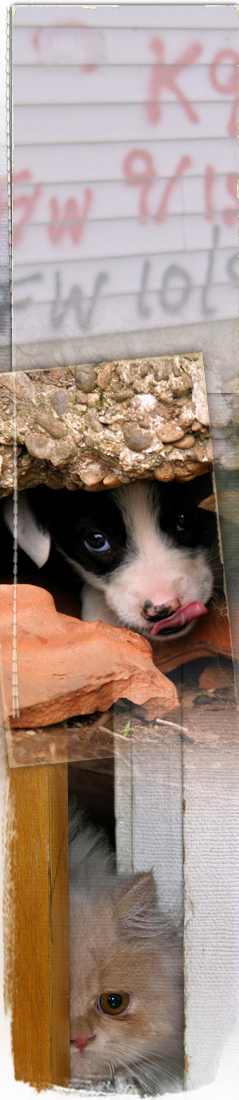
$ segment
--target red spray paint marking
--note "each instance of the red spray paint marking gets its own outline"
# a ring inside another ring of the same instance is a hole
[[[227,178],[227,188],[228,192],[233,199],[234,206],[230,208],[226,208],[223,213],[223,219],[226,225],[231,226],[237,222],[238,216],[237,193],[237,186],[238,182],[236,174],[230,173]]]
[[[237,115],[238,105],[238,56],[237,52],[230,48],[226,48],[221,50],[216,54],[214,59],[209,68],[209,74],[213,88],[224,95],[234,96],[234,101],[232,105],[232,111],[229,120],[227,130],[230,136],[237,135],[238,123]],[[220,65],[227,64],[230,68],[231,61],[231,68],[227,80],[223,83],[218,70]]]
[[[66,23],[58,23],[54,24],[54,26],[50,28],[51,30],[55,28],[57,29],[70,28],[74,28],[85,29],[90,31],[91,29],[88,25],[81,22],[68,22]],[[34,49],[40,51],[40,35],[43,28],[39,28],[39,30],[35,31],[31,39]],[[92,72],[97,70],[99,66],[95,63],[88,63],[83,65],[79,67],[82,68],[84,73]],[[47,27],[43,27],[45,33],[46,31]],[[51,63],[54,64],[54,61]]]
[[[163,196],[156,213],[154,219],[157,222],[161,220],[167,216],[168,210],[169,200],[172,192],[177,182],[184,173],[192,164],[192,160],[189,156],[185,155],[181,159],[178,164],[174,174],[170,180],[168,181],[164,190]]]
[[[140,217],[143,218],[151,213],[147,204],[149,192],[152,186],[154,180],[157,174],[151,154],[145,150],[138,149],[134,149],[127,155],[123,163],[123,168],[126,178],[126,183],[130,185],[136,185],[140,187],[139,212]],[[140,161],[142,166],[140,168]]]
[[[187,155],[183,156],[178,163],[171,177],[166,183],[161,200],[155,213],[149,208],[148,199],[150,190],[153,186],[156,179],[159,180],[157,170],[152,155],[146,150],[136,148],[128,153],[123,163],[123,171],[126,177],[125,182],[130,185],[138,186],[140,188],[138,213],[142,222],[145,217],[150,217],[156,222],[163,221],[169,212],[170,197],[177,183],[182,176],[193,164],[192,158]],[[216,199],[215,194],[217,183],[217,173],[213,166],[207,165],[205,169],[204,184],[204,215],[207,220],[213,220],[216,212]],[[232,173],[225,177],[226,188],[233,201],[233,206],[223,211],[219,211],[225,224],[229,226],[233,225],[237,218],[237,175]]]
[[[216,177],[216,173],[214,168],[210,165],[206,166],[205,181],[205,217],[209,220],[213,220],[215,213],[215,202],[214,193]]]
[[[206,167],[205,180],[205,216],[208,220],[212,220],[215,218],[216,206],[216,199],[215,195],[217,184],[217,174],[214,168],[210,165]],[[238,215],[237,204],[237,175],[231,172],[225,179],[227,191],[233,200],[233,207],[225,208],[222,212],[222,218],[225,224],[229,227],[236,223]]]
[[[83,204],[82,208],[74,198],[69,198],[66,202],[61,211],[58,199],[54,195],[50,201],[50,208],[51,220],[48,227],[48,234],[53,244],[58,244],[66,232],[75,244],[81,240],[85,227],[85,223],[91,207],[93,199],[93,191],[89,188],[85,188]]]
[[[13,241],[14,245],[19,244],[22,238],[24,227],[30,220],[42,191],[41,185],[33,185],[33,190],[31,194],[28,190],[25,194],[14,196],[14,214],[16,209],[23,208],[22,218],[14,228],[13,233]],[[14,183],[27,183],[31,181],[31,172],[28,170],[22,170],[21,172],[14,174],[13,179]]]
[[[164,42],[159,38],[153,38],[150,43],[150,47],[156,55],[156,62],[153,66],[151,73],[148,96],[148,101],[146,108],[149,121],[155,124],[160,121],[162,113],[160,101],[160,95],[163,88],[168,88],[174,95],[181,104],[191,122],[196,124],[200,119],[194,107],[191,103],[178,84],[177,79],[182,69],[192,64],[201,54],[203,47],[198,43],[194,43],[187,48],[178,61],[172,64],[166,63],[164,59]]]
[[[172,177],[166,184],[161,201],[154,215],[148,206],[148,199],[149,193],[154,181],[157,177],[157,171],[152,156],[147,150],[135,149],[128,153],[123,163],[123,170],[126,176],[126,183],[132,185],[136,185],[140,187],[139,207],[139,214],[141,218],[151,215],[156,222],[164,219],[168,212],[169,202],[171,194],[178,180],[186,170],[191,166],[192,162],[191,158],[186,155],[181,158]],[[140,161],[142,166],[140,168]]]

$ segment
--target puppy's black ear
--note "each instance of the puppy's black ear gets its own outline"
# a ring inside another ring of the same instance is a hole
[[[51,545],[51,539],[48,532],[39,527],[36,519],[30,509],[26,493],[23,491],[18,493],[17,520],[17,541],[19,546],[31,559],[40,569],[45,564],[49,557]],[[13,536],[14,530],[13,497],[9,497],[4,503],[3,508],[3,512],[5,523]]]
[[[215,494],[211,494],[210,496],[201,501],[198,507],[203,510],[212,512],[216,513],[216,509]]]

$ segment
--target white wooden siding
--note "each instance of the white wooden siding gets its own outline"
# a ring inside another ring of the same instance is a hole
[[[129,354],[133,336],[161,330],[225,320],[233,322],[237,315],[237,288],[234,268],[237,252],[236,182],[237,178],[237,139],[235,113],[238,16],[234,7],[195,5],[111,5],[91,7],[16,5],[12,27],[14,122],[14,295],[13,318],[14,364],[22,367],[29,344],[37,345],[44,366],[46,345],[53,364],[58,353],[63,361],[95,356],[95,338],[99,341],[98,358],[113,354],[106,343],[110,335],[116,344],[115,357]],[[160,84],[160,56],[165,66],[162,88]],[[173,82],[171,64],[180,65]],[[231,368],[229,350],[223,354]]]
[[[185,1074],[185,1092],[210,1085],[216,1088],[221,1064],[225,1053],[229,1084],[236,1056],[236,1038],[239,1027],[239,750],[236,706],[228,711],[215,712],[183,710],[184,724],[189,730],[182,740],[179,734],[159,727],[158,741],[148,744],[145,726],[145,743],[126,744],[115,753],[115,796],[117,849],[119,870],[127,872],[153,868],[158,890],[158,896],[168,915],[177,920],[184,908],[185,996],[185,1047],[187,1070]]]

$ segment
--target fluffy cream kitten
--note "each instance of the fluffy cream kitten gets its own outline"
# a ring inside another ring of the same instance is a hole
[[[70,816],[69,864],[70,868],[70,956],[71,1050],[71,1083],[78,1087],[114,1082],[117,1072],[125,1072],[127,1077],[142,1086],[144,1094],[178,1090],[182,1086],[183,1036],[182,945],[157,907],[154,879],[151,871],[126,878],[115,873],[113,857],[104,834],[86,823],[81,812],[72,810]]]

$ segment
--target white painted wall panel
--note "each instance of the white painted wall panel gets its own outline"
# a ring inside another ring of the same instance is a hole
[[[232,8],[179,5],[154,5],[90,7],[59,5],[27,6],[16,7],[12,35],[14,120],[14,287],[13,336],[15,345],[55,341],[55,286],[60,281],[61,295],[74,298],[74,287],[81,288],[82,263],[86,264],[86,283],[92,300],[87,329],[81,311],[67,306],[67,315],[58,313],[57,338],[81,339],[87,330],[92,346],[92,338],[118,333],[120,355],[128,353],[127,334],[152,330],[163,324],[168,327],[236,318],[237,187],[237,72],[238,52],[236,11]],[[122,261],[130,266],[138,259],[136,286],[122,286]],[[19,298],[19,282],[23,265],[35,272],[30,291]],[[96,260],[103,277],[99,302],[95,309]],[[178,278],[183,290],[180,297],[167,282]],[[73,283],[73,264],[78,273]],[[165,279],[168,293],[165,307]],[[211,297],[208,301],[208,277]]]
[[[179,920],[184,905],[185,1050],[186,1056],[185,1092],[212,1085],[212,1095],[217,1100],[225,1095],[220,1087],[221,1077],[226,1070],[229,1092],[237,1064],[237,1046],[239,1030],[239,787],[238,721],[235,705],[224,711],[189,706],[185,695],[182,707],[182,722],[189,732],[181,738],[173,730],[159,729],[158,739],[149,740],[144,726],[145,741],[125,745],[116,752],[115,773],[116,834],[119,869],[125,872],[153,869],[160,900],[165,910],[173,920]]]
[[[185,809],[184,819],[185,873],[185,997],[186,1019],[186,1051],[188,1060],[187,1089],[199,1088],[216,1079],[225,1046],[232,1041],[238,1043],[239,1015],[239,968],[238,964],[239,936],[239,773],[238,738],[236,715],[231,714],[223,723],[217,715],[212,716],[212,726],[206,738],[198,732],[197,743],[183,744],[183,770]],[[228,1086],[230,1095],[230,1067],[228,1063]]]

